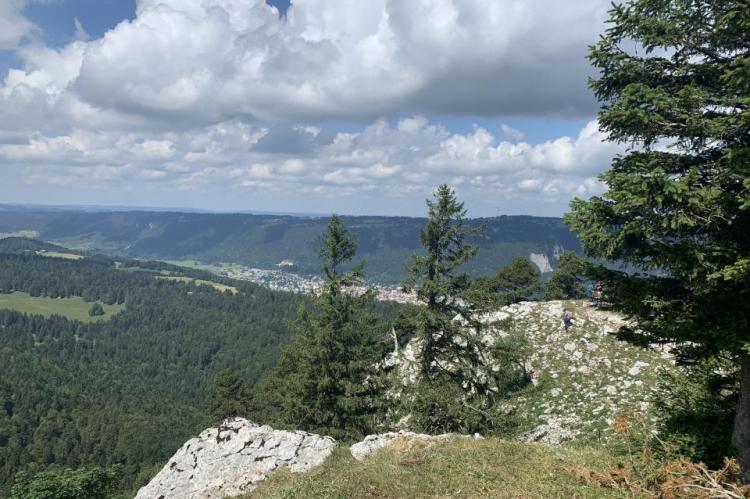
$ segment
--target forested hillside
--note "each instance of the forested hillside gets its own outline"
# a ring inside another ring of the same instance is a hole
[[[116,463],[124,464],[126,482],[142,471],[148,475],[153,465],[162,463],[186,438],[205,427],[205,403],[217,374],[229,367],[247,379],[257,379],[275,363],[280,345],[288,339],[287,323],[306,299],[297,295],[275,292],[247,283],[233,283],[239,293],[219,292],[212,287],[157,279],[159,275],[174,273],[178,268],[163,264],[138,262],[114,262],[104,258],[68,260],[33,255],[0,253],[0,297],[12,292],[60,300],[74,296],[104,303],[121,303],[125,309],[108,320],[85,324],[58,316],[48,317],[25,315],[12,310],[0,310],[0,474],[0,497],[8,493],[14,474],[20,470],[38,471],[53,467],[105,466]],[[195,277],[205,277],[200,272],[186,271]],[[20,251],[30,243],[13,246]]]
[[[295,261],[297,271],[308,274],[318,274],[317,241],[327,222],[325,218],[264,215],[143,212],[105,212],[33,211],[0,211],[0,233],[12,234],[22,231],[35,234],[41,239],[69,247],[93,250],[124,256],[174,260],[193,259],[208,263],[232,262],[254,267],[271,268],[284,259]],[[465,268],[474,275],[490,275],[519,256],[528,258],[531,253],[544,255],[554,267],[555,257],[562,249],[579,251],[579,242],[560,219],[523,216],[502,217],[468,220],[468,226],[485,225],[483,234],[471,240],[481,248],[477,256]],[[359,257],[367,262],[368,278],[376,282],[391,283],[399,282],[404,276],[404,266],[413,252],[420,249],[419,232],[426,219],[401,217],[341,217],[359,241]]]

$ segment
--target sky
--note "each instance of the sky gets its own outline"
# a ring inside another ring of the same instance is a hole
[[[610,0],[493,0],[175,0],[0,0],[0,203],[82,204],[197,208],[218,211],[265,211],[420,216],[426,212],[424,201],[439,183],[450,183],[473,217],[511,214],[562,216],[573,197],[587,198],[605,191],[597,177],[624,147],[606,140],[596,121],[598,105],[586,83],[595,73],[586,59],[587,49],[604,29]]]

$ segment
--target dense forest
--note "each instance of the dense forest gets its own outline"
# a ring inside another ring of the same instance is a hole
[[[129,484],[140,474],[147,478],[184,440],[205,427],[205,406],[216,375],[228,368],[252,381],[274,366],[280,347],[289,337],[288,323],[307,299],[298,295],[276,292],[248,283],[232,283],[240,293],[220,292],[210,287],[157,279],[155,275],[177,271],[204,278],[204,274],[159,263],[125,261],[115,262],[104,257],[69,260],[27,254],[38,242],[6,241],[3,249],[16,252],[0,254],[0,293],[24,292],[34,296],[59,297],[80,296],[91,302],[124,303],[125,309],[110,320],[85,324],[58,316],[44,317],[0,309],[0,363],[3,373],[0,383],[0,496],[7,494],[15,474],[21,470],[34,472],[52,468],[122,465],[123,483]],[[388,305],[373,305],[387,316]]]
[[[208,263],[231,262],[259,268],[272,268],[283,259],[295,261],[298,273],[319,274],[319,261],[315,250],[328,218],[238,214],[202,214],[196,213],[37,211],[10,207],[0,211],[0,232],[13,233],[24,231],[36,233],[43,240],[56,242],[67,247],[76,247],[122,256],[171,260],[194,259]],[[580,243],[560,219],[525,216],[503,216],[490,218],[466,220],[469,227],[484,226],[484,231],[472,240],[481,250],[475,258],[465,263],[466,270],[474,276],[491,274],[518,257],[529,257],[530,253],[544,254],[555,265],[555,257],[562,249],[580,251]],[[414,251],[420,250],[419,231],[426,221],[423,217],[341,217],[345,224],[358,239],[358,256],[367,263],[368,280],[390,284],[400,282],[405,276],[403,265]]]

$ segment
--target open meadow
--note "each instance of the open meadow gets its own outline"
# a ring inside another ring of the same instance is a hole
[[[124,309],[124,305],[112,305],[102,304],[104,315],[93,317],[89,316],[88,312],[93,303],[84,301],[81,297],[61,298],[33,297],[23,292],[14,292],[9,294],[0,294],[0,309],[9,309],[30,314],[36,314],[48,317],[55,315],[60,315],[70,319],[88,323],[103,320],[107,320]]]

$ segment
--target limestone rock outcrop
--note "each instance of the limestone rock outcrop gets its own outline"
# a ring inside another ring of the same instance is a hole
[[[274,470],[285,467],[294,472],[305,472],[321,464],[334,450],[336,443],[333,438],[300,431],[279,431],[267,426],[260,426],[242,418],[227,419],[219,428],[207,428],[197,437],[189,440],[180,448],[151,482],[139,490],[136,499],[215,499],[234,496],[251,491]]]
[[[482,438],[478,433],[473,436],[467,435],[450,434],[432,435],[415,433],[410,431],[401,431],[370,435],[363,440],[350,446],[350,452],[354,458],[360,461],[364,459],[372,453],[380,449],[399,444],[398,446],[404,450],[408,450],[420,445],[432,445],[433,443],[452,438],[471,438],[480,439]]]

